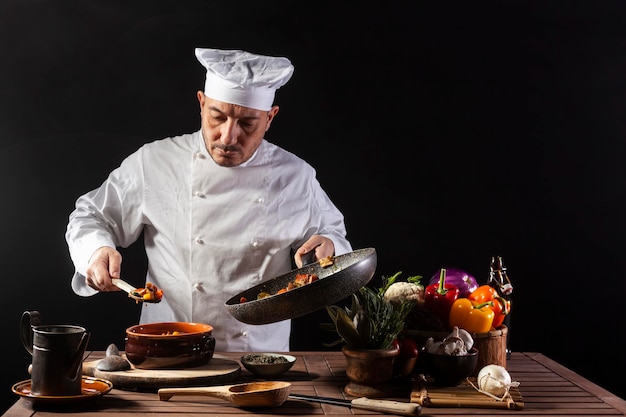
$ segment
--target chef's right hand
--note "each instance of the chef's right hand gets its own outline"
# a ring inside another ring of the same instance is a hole
[[[86,272],[86,282],[90,287],[102,292],[119,291],[118,287],[112,284],[111,278],[119,278],[120,274],[122,258],[121,253],[114,248],[105,246],[96,250],[91,257]]]

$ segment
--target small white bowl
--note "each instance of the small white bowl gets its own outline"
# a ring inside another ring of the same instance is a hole
[[[265,378],[271,378],[282,374],[288,371],[292,367],[296,360],[294,356],[284,354],[272,353],[251,353],[241,356],[240,361],[244,367],[258,377]]]

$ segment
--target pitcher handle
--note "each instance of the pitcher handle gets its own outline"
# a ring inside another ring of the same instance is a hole
[[[39,311],[25,311],[22,315],[20,325],[20,330],[21,340],[23,345],[28,352],[32,355],[33,353],[33,331],[32,326],[36,326],[41,324],[41,316]]]
[[[80,341],[77,347],[76,355],[73,362],[68,375],[73,380],[78,378],[82,378],[82,364],[83,358],[91,333],[87,331],[85,331],[82,336]]]

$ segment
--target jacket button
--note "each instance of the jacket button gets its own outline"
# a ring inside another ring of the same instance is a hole
[[[204,244],[204,242],[202,238],[198,237],[195,240],[196,243],[199,244]]]
[[[196,283],[194,286],[195,289],[198,290],[202,290],[203,288],[203,287],[202,283]]]
[[[195,191],[193,194],[195,197],[204,198],[204,194],[203,193],[199,191]]]

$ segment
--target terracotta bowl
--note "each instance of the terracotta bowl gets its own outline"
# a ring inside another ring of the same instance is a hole
[[[199,366],[208,363],[213,356],[215,345],[215,339],[212,335],[213,326],[206,324],[187,322],[160,322],[135,325],[126,329],[125,352],[127,358],[136,368],[145,369],[175,369]]]
[[[419,355],[422,357],[425,370],[433,379],[437,385],[450,386],[456,386],[463,382],[467,377],[472,375],[477,365],[478,359],[478,349],[472,348],[467,355],[459,356],[454,356],[443,354],[438,354],[430,353],[423,349]]]

